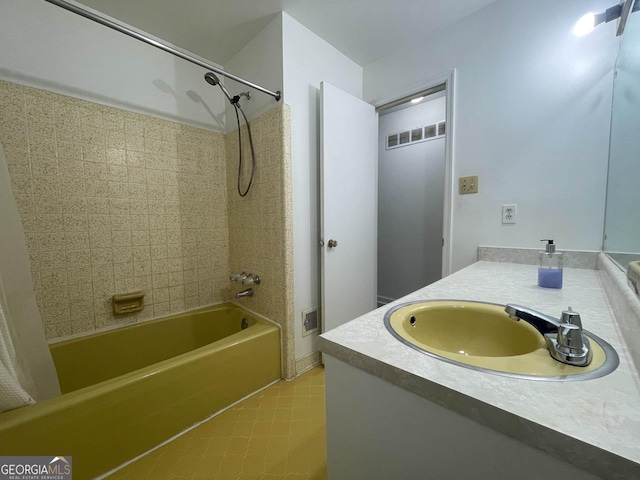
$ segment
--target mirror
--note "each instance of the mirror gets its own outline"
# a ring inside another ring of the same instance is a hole
[[[603,250],[625,271],[630,261],[640,260],[640,167],[640,12],[629,16],[622,39],[615,69],[616,75],[614,79],[607,196]]]

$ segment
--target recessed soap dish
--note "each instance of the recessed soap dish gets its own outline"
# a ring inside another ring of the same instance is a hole
[[[140,311],[144,309],[144,300],[145,292],[141,291],[133,292],[120,294],[116,294],[112,296],[113,311],[114,315],[120,315],[132,313]]]
[[[640,297],[640,261],[633,261],[628,264],[627,270],[627,277],[628,283],[631,288],[639,299]]]

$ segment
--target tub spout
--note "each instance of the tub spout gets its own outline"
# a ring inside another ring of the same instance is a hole
[[[254,296],[253,295],[253,290],[252,288],[248,288],[246,289],[241,291],[235,294],[235,298],[250,297]]]

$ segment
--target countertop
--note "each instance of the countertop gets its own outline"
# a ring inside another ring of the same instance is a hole
[[[439,281],[321,335],[319,341],[321,351],[534,447],[607,479],[640,479],[640,379],[616,321],[603,287],[604,274],[594,269],[564,268],[564,288],[557,290],[537,287],[537,266],[480,261]],[[479,372],[438,360],[402,344],[386,330],[383,321],[385,312],[399,303],[430,299],[451,299],[485,301],[502,304],[517,303],[556,317],[569,306],[581,314],[584,328],[605,340],[615,348],[620,358],[620,365],[614,372],[604,377],[585,381],[553,382],[513,378]]]

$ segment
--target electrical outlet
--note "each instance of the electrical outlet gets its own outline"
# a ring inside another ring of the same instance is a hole
[[[469,176],[465,177],[459,177],[459,194],[465,194],[478,193],[478,176]]]
[[[512,204],[508,205],[502,205],[502,224],[516,224],[517,206],[516,204]]]

